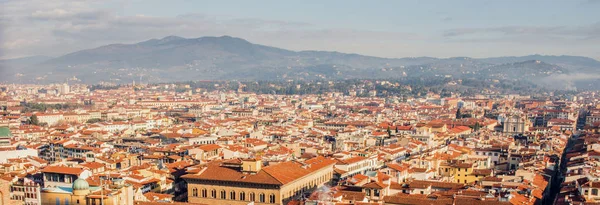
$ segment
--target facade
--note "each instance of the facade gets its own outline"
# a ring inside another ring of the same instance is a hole
[[[503,131],[504,133],[513,134],[522,134],[526,132],[524,131],[528,131],[529,128],[527,120],[523,117],[518,115],[511,115],[507,116],[503,124]]]
[[[41,196],[40,194],[41,186],[33,181],[26,178],[24,180],[20,180],[12,183],[11,186],[11,200],[22,202],[25,205],[41,205]]]
[[[49,166],[41,170],[43,177],[44,183],[44,187],[67,187],[71,185],[76,179],[81,178],[85,178],[90,177],[92,173],[88,170],[81,168],[68,167],[58,166]]]
[[[335,160],[322,157],[318,157],[302,162],[291,161],[263,167],[261,160],[231,160],[224,162],[213,162],[206,166],[198,174],[189,174],[182,177],[188,182],[188,202],[195,203],[245,205],[254,202],[254,204],[283,204],[293,199],[298,199],[304,192],[325,184],[329,182],[333,175],[333,168]]]
[[[72,186],[68,187],[51,187],[42,189],[41,196],[42,205],[102,205],[133,205],[134,192],[131,185],[114,183],[102,188],[98,187],[90,187],[88,182],[81,177],[73,182]]]

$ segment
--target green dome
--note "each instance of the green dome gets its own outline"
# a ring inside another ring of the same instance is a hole
[[[89,189],[89,183],[85,180],[81,178],[77,178],[79,179],[75,180],[72,186],[73,190],[85,190]]]

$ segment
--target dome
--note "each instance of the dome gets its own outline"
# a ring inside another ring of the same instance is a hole
[[[89,183],[85,180],[81,178],[77,178],[79,179],[75,180],[72,186],[73,190],[85,190],[89,189]]]

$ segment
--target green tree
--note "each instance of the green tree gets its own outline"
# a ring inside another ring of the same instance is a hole
[[[87,120],[86,124],[87,123],[97,123],[103,121],[101,119],[97,118],[94,118]]]
[[[39,121],[37,116],[36,115],[32,115],[29,120],[29,124],[35,125],[39,125]]]

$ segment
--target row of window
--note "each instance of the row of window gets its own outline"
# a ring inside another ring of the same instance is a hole
[[[598,196],[598,189],[591,189],[592,191],[591,190],[592,195],[597,196]],[[588,195],[589,191],[589,189],[585,189],[584,191],[584,195]]]
[[[237,195],[235,191],[230,191],[229,196],[229,198],[228,198],[225,190],[221,190],[219,195],[218,198],[221,199],[238,200],[243,201],[247,201],[245,192],[239,192],[239,198],[237,198],[238,194]],[[200,197],[205,198],[209,198],[208,190],[206,189],[202,189],[200,193]],[[263,203],[265,203],[266,199],[264,193],[260,193],[258,196],[258,202]],[[249,195],[248,201],[257,201],[256,198],[256,194],[252,192]],[[211,189],[213,190],[210,190],[210,198],[217,198],[217,192],[215,189]],[[192,195],[193,197],[197,197],[199,196],[198,189],[193,187],[192,191]],[[274,194],[270,194],[269,197],[269,203],[275,203],[276,199]]]
[[[37,192],[37,187],[11,187],[11,191],[18,192]]]

